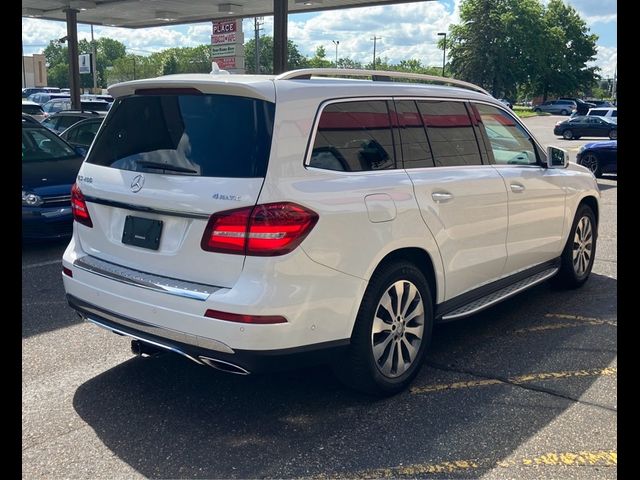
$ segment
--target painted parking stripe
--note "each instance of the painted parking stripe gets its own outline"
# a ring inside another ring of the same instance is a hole
[[[40,267],[57,264],[61,264],[62,263],[61,259],[58,259],[54,260],[42,262],[22,266],[22,270],[26,270],[28,269]]]
[[[499,384],[521,384],[545,380],[550,380],[581,377],[606,376],[612,376],[617,374],[617,368],[613,367],[608,367],[603,369],[595,369],[571,371],[548,372],[529,374],[509,378],[505,381],[498,379],[489,379],[465,381],[443,384],[428,385],[421,387],[411,387],[410,393],[415,394],[419,394],[436,392],[448,390],[454,390],[494,385]]]
[[[312,478],[322,479],[339,478],[394,478],[405,477],[414,478],[419,475],[433,474],[440,475],[449,473],[470,472],[479,469],[508,468],[526,466],[536,467],[555,466],[575,467],[588,466],[613,467],[617,466],[617,450],[596,450],[594,451],[560,452],[551,452],[531,457],[523,457],[512,460],[497,461],[490,459],[463,460],[447,461],[439,463],[425,463],[387,468],[372,469],[348,474],[320,475]]]
[[[567,328],[579,327],[587,325],[597,326],[598,325],[608,325],[617,327],[617,321],[599,319],[592,317],[586,317],[577,315],[561,314],[549,313],[544,316],[547,318],[553,318],[563,320],[563,322],[542,325],[514,330],[513,333],[518,334],[535,332]]]

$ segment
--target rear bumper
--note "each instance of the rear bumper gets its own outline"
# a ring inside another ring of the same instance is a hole
[[[242,273],[231,288],[195,285],[188,282],[155,275],[114,265],[113,270],[99,269],[101,263],[95,263],[92,271],[83,260],[88,257],[73,236],[63,258],[63,267],[71,271],[62,275],[66,293],[73,299],[72,306],[89,318],[93,315],[157,337],[206,350],[234,355],[238,352],[255,352],[262,357],[278,357],[272,352],[288,352],[300,349],[320,350],[325,345],[342,344],[350,338],[361,299],[367,284],[365,280],[342,273],[314,262],[300,249],[280,257],[247,257]],[[283,316],[286,323],[266,324],[243,323],[205,315],[208,310],[232,314],[262,316]],[[214,261],[210,268],[217,268]]]
[[[198,346],[195,337],[184,335],[181,342],[175,332],[132,319],[89,303],[70,295],[66,295],[69,306],[78,312],[82,318],[114,332],[184,356],[199,364],[211,365],[210,358],[230,367],[227,371],[234,373],[257,373],[282,370],[326,363],[342,354],[349,345],[349,339],[285,349],[252,351],[248,350],[235,350],[231,352],[223,352]]]

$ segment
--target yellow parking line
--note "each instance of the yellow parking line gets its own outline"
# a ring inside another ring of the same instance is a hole
[[[617,371],[616,367],[608,367],[603,369],[597,369],[570,371],[548,372],[530,374],[513,377],[508,378],[506,382],[496,379],[477,380],[457,382],[446,384],[437,384],[420,387],[411,387],[410,393],[415,394],[419,394],[450,390],[478,387],[499,384],[520,384],[543,380],[570,378],[593,376],[609,376],[616,375]]]
[[[561,452],[552,452],[533,457],[523,457],[513,460],[496,461],[489,459],[447,461],[439,463],[425,463],[394,467],[365,470],[353,473],[345,473],[330,475],[319,475],[313,478],[319,479],[346,478],[370,479],[381,478],[415,477],[419,475],[451,473],[465,471],[471,471],[479,469],[506,468],[521,466],[595,466],[613,467],[617,465],[617,450],[597,450],[595,451]]]
[[[592,317],[585,317],[576,315],[558,314],[551,313],[544,316],[550,318],[555,318],[563,320],[572,320],[572,322],[555,323],[524,328],[513,331],[513,333],[519,334],[566,328],[580,327],[586,325],[606,325],[617,326],[617,321],[605,320]]]

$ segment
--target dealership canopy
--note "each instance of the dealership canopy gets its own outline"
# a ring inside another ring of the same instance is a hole
[[[430,0],[191,0],[185,1],[173,0],[22,0],[22,16],[54,20],[66,20],[69,46],[71,99],[75,109],[80,106],[77,39],[77,23],[133,28],[139,28],[200,22],[230,18],[238,18],[268,16],[274,16],[274,73],[280,73],[286,70],[287,22],[287,13],[314,12],[318,11],[367,6],[396,4]]]

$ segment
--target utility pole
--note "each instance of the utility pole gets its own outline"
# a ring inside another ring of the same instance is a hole
[[[91,24],[91,32],[92,56],[92,61],[93,83],[93,93],[96,93],[97,87],[97,53],[96,46],[94,41],[94,37],[93,24]]]
[[[337,69],[338,67],[338,47],[340,42],[335,40],[332,40],[332,43],[334,43],[336,52],[335,55],[335,63]]]
[[[382,39],[382,37],[378,37],[374,35],[374,37],[369,40],[373,40],[374,44],[373,51],[373,70],[375,70],[376,66],[376,41],[380,39]]]
[[[259,43],[261,22],[262,22],[263,17],[254,17],[255,39],[255,56],[254,54],[255,60],[255,73],[260,75],[260,48]]]
[[[446,53],[446,39],[447,35],[446,32],[441,32],[436,34],[439,36],[443,36],[444,37],[443,50],[443,56],[442,73],[442,77],[445,77],[445,73]]]

